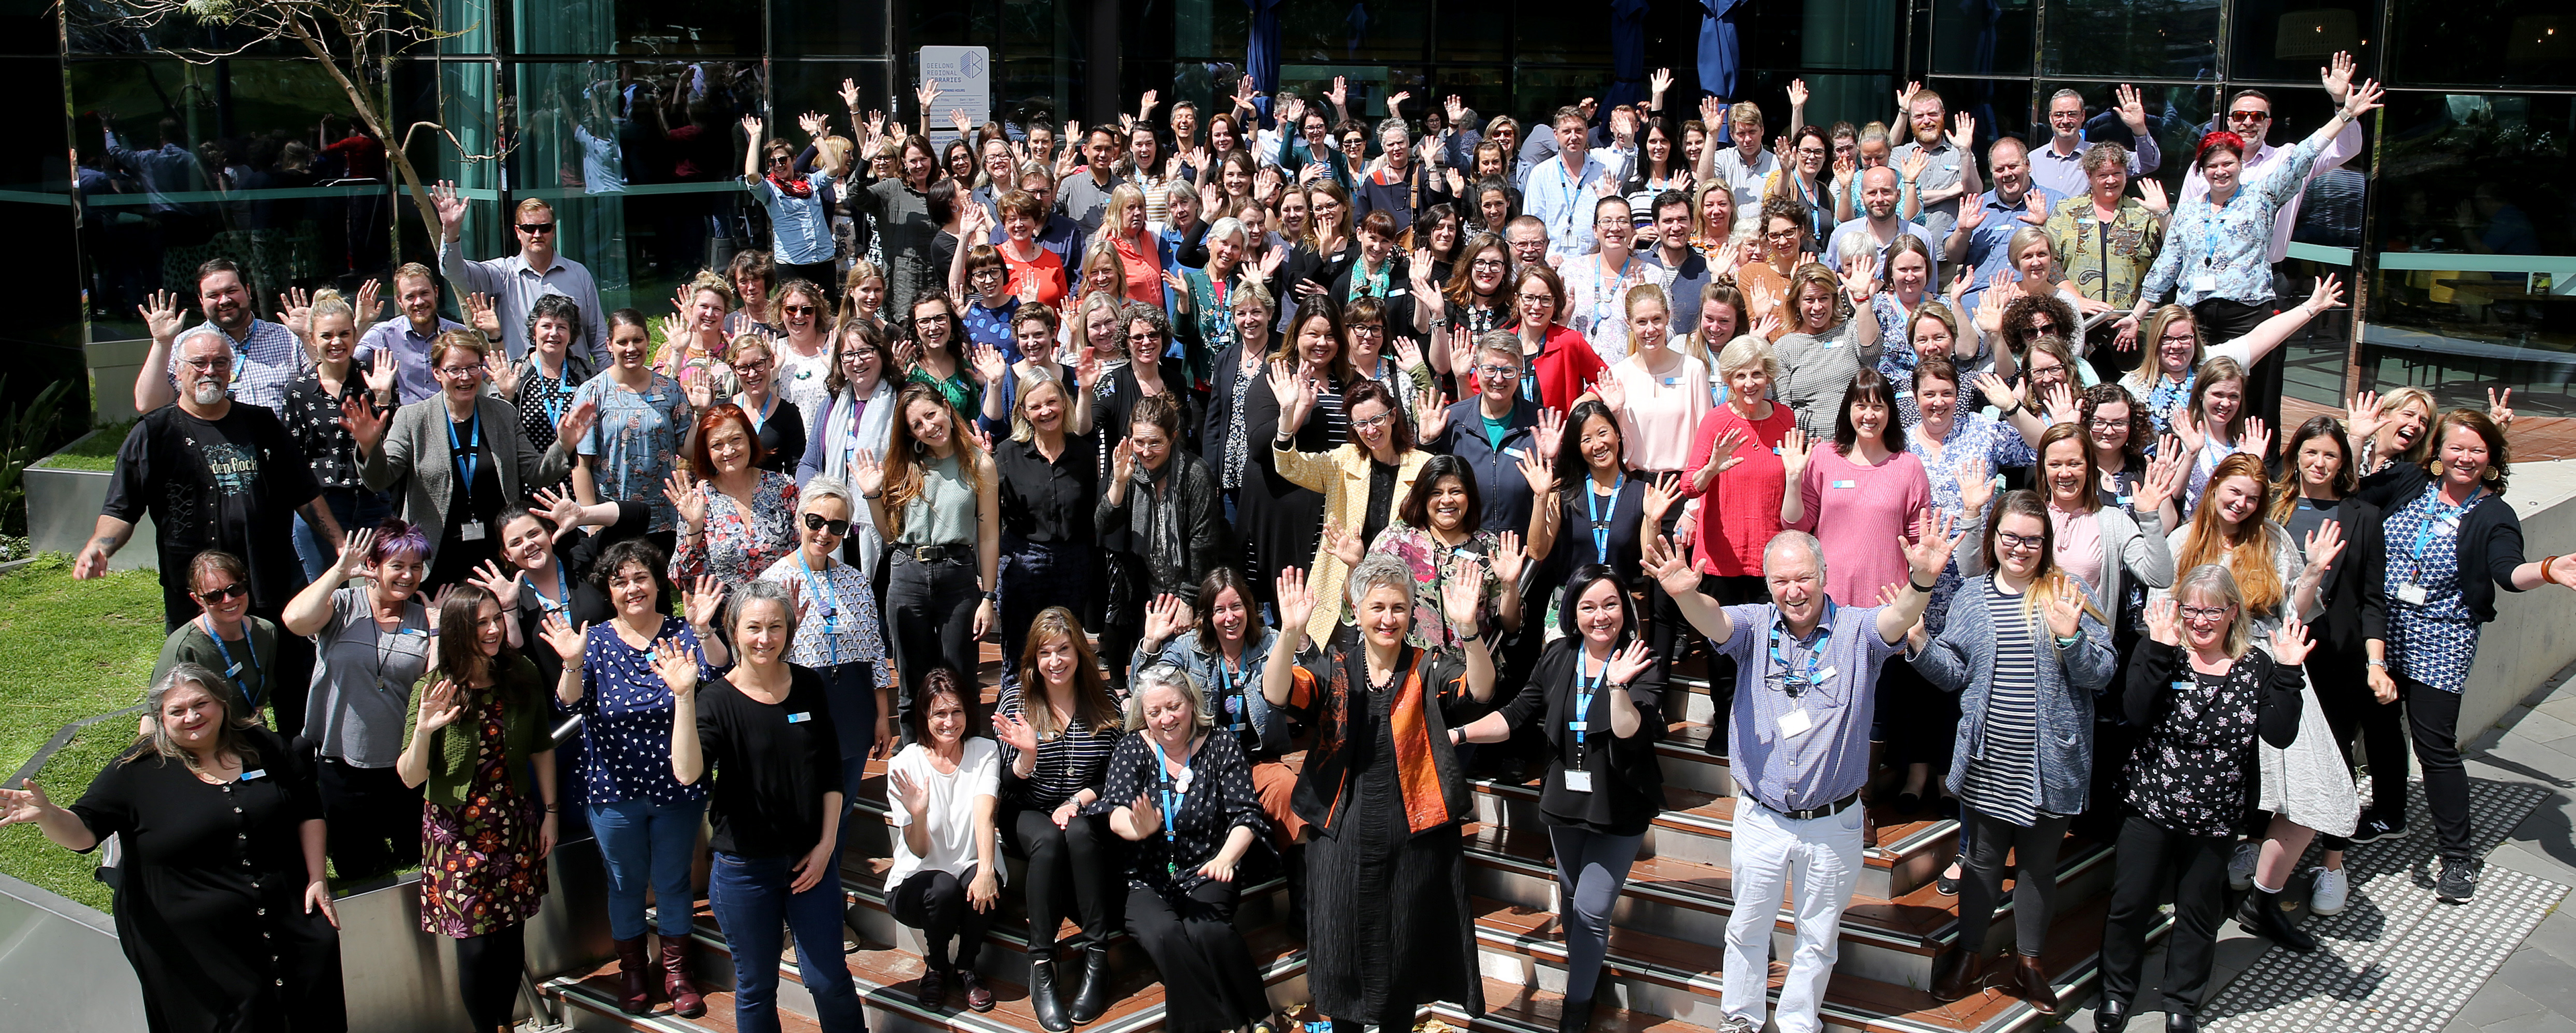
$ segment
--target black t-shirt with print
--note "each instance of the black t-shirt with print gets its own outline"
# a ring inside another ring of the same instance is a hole
[[[120,449],[101,513],[133,523],[148,514],[156,524],[160,578],[165,586],[184,587],[189,562],[201,551],[218,548],[243,558],[249,572],[254,609],[279,610],[304,583],[291,538],[297,508],[314,501],[321,492],[306,458],[273,411],[261,406],[232,403],[223,417],[209,421],[192,416],[173,403],[140,417]]]

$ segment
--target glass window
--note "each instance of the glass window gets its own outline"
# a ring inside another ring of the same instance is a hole
[[[2399,0],[2395,13],[2390,80],[2409,85],[2576,87],[2576,13],[2562,0],[2501,0],[2472,4],[2442,3],[2437,0]],[[2464,41],[2479,41],[2465,48]]]
[[[2150,5],[2123,0],[2052,0],[2044,10],[2045,34],[2043,74],[2118,77],[2132,76],[2191,80],[2215,77],[2220,0],[2186,0]]]
[[[1084,86],[1087,66],[1084,37],[1088,23],[1078,23],[1069,4],[1012,2],[1003,5],[1001,15],[1001,48],[994,83],[995,110],[1022,122],[1042,116],[1061,127],[1067,113],[1081,110],[1075,99]]]
[[[846,80],[857,86],[861,111],[885,111],[893,89],[891,60],[781,60],[772,64],[772,119],[782,124],[769,130],[773,135],[787,135],[801,147],[806,141],[795,119],[809,111],[826,117],[829,133],[857,139],[840,92]]]
[[[2031,82],[2022,80],[1963,79],[1935,78],[1924,85],[1940,95],[1951,117],[1944,122],[1944,132],[1949,133],[1960,113],[1972,114],[1976,120],[1971,148],[1982,164],[1986,149],[2000,136],[2010,134],[2026,140],[2030,139]],[[1892,125],[1892,135],[1911,141],[1910,126]],[[1892,105],[1894,96],[1891,90],[1885,103]]]
[[[121,19],[128,12],[112,0],[65,0],[65,30],[70,54],[139,54],[196,49],[211,52],[224,52],[244,47],[251,34],[228,28],[206,25],[180,13],[156,25],[142,28]],[[303,47],[292,42],[273,41],[251,43],[241,52],[248,57],[304,56]],[[48,17],[38,35],[50,54],[54,31]]]
[[[2352,53],[2364,75],[2376,70],[2379,57],[2369,38],[2377,36],[2382,12],[2377,0],[2236,0],[2229,14],[2231,29],[2229,72],[2231,80],[2314,84],[2320,70],[2337,50]]]
[[[2145,84],[2137,86],[2149,133],[2154,139],[2162,156],[2160,165],[2148,174],[2166,187],[2169,196],[2176,196],[2190,161],[2193,146],[2206,129],[2210,109],[2205,99],[2210,90]],[[2084,117],[2079,135],[2084,143],[2108,141],[2136,150],[2136,137],[2113,108],[2119,83],[2104,82],[2041,81],[2033,94],[2042,121],[2030,126],[2027,138],[2034,148],[2050,146],[2055,132],[2044,118],[2055,94],[2062,88],[2074,89],[2081,95]]]
[[[882,56],[890,53],[890,5],[865,3],[816,3],[811,0],[777,0],[771,4],[771,38],[775,53],[782,55],[827,55]]]
[[[1427,55],[1431,17],[1427,5],[1410,3],[1372,4],[1283,3],[1280,7],[1282,62],[1342,61],[1353,62],[1420,61]],[[1597,8],[1586,17],[1597,25],[1603,21]],[[1606,39],[1606,28],[1597,31]]]
[[[573,0],[569,3],[527,2],[512,5],[519,54],[615,54],[668,56],[758,54],[763,46],[763,22],[754,7],[751,18],[739,7],[688,0]]]
[[[1530,65],[1559,63],[1603,66],[1580,72],[1593,83],[1561,103],[1570,103],[1584,95],[1597,95],[1608,88],[1611,43],[1607,4],[1564,3],[1559,0],[1524,0],[1514,5],[1512,19],[1514,58],[1523,65],[1523,77],[1538,74]]]
[[[1488,0],[1441,0],[1438,12],[1435,58],[1445,61],[1474,62],[1501,62],[1509,60],[1514,46],[1511,19]]]
[[[1931,5],[1931,68],[1942,75],[2030,74],[2034,16],[2033,0],[1935,0]],[[2052,32],[2063,3],[2052,3],[2049,10]]]

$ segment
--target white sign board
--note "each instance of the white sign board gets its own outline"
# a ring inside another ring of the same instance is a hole
[[[992,69],[988,49],[981,46],[923,46],[918,53],[921,78],[915,88],[935,81],[939,94],[925,114],[932,129],[931,140],[942,146],[956,136],[949,111],[963,112],[970,126],[980,125],[991,119],[991,87]]]

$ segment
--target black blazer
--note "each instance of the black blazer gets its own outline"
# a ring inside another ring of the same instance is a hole
[[[1650,666],[1627,688],[1642,721],[1637,734],[1621,740],[1610,733],[1611,702],[1605,692],[1595,694],[1588,714],[1582,769],[1592,774],[1591,793],[1566,790],[1563,774],[1576,754],[1576,734],[1566,727],[1576,716],[1579,644],[1570,636],[1551,643],[1532,667],[1529,679],[1500,712],[1515,732],[1533,718],[1543,718],[1541,732],[1549,744],[1550,763],[1540,807],[1550,825],[1574,826],[1613,835],[1641,835],[1664,806],[1663,784],[1654,743],[1664,737],[1665,724],[1658,705],[1666,679],[1660,662]]]
[[[2324,611],[2320,621],[2319,646],[2349,657],[2360,657],[2366,639],[2386,640],[2386,554],[2382,510],[2356,496],[2348,496],[2339,503],[2335,515],[2347,543],[2343,553],[2323,574],[2318,592]]]
[[[2511,507],[2500,495],[2488,493],[2464,516],[2458,539],[2459,584],[2465,605],[2480,624],[2495,619],[2495,589],[2520,592],[2512,583],[2513,571],[2524,562],[2522,531]],[[2399,461],[2363,480],[2358,496],[2386,513],[2403,507],[2433,485],[2433,476],[2423,466]],[[2482,568],[2487,576],[2475,575]]]

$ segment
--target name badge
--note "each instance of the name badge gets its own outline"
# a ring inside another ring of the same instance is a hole
[[[1778,729],[1783,736],[1793,738],[1805,733],[1813,727],[1812,719],[1804,709],[1793,709],[1782,714],[1778,720]]]
[[[1902,390],[1895,393],[1894,398],[1901,399],[1911,398],[1914,394],[1909,390]]]
[[[2178,680],[2171,683],[2170,687],[2173,691],[2180,692],[2193,691],[2196,687],[2196,683],[2191,680]]]
[[[799,712],[790,714],[787,719],[790,724],[804,723],[811,720],[812,716],[810,712]]]
[[[264,769],[251,769],[245,771],[239,776],[239,780],[245,782],[264,777],[265,773]]]
[[[1831,481],[1831,487],[1834,489],[1852,489],[1856,488],[1856,481],[1848,479]]]
[[[1523,449],[1507,447],[1503,450],[1504,454],[1515,459],[1519,459],[1524,457],[1526,453]]]
[[[2428,597],[2427,589],[2421,584],[2408,583],[2399,585],[2394,592],[2396,596],[2400,601],[2410,605],[2421,606],[2426,604]]]
[[[1814,677],[1814,681],[1820,684],[1831,680],[1837,672],[1837,668],[1833,667],[1827,667],[1816,673]]]
[[[657,393],[646,396],[648,402],[659,403],[665,401],[665,395]]]
[[[1661,380],[1662,385],[1666,387],[1674,387],[1679,385],[1679,377],[1668,377]]]
[[[236,662],[229,667],[225,673],[226,677],[231,678],[238,677],[243,668],[243,664]]]
[[[2125,507],[2133,506],[2135,497],[2134,495],[2123,494],[2116,497],[2116,501],[2120,506]]]
[[[1774,446],[1769,450],[1776,456],[1782,455],[1784,454],[1782,446]]]
[[[1592,773],[1585,770],[1567,769],[1562,772],[1563,787],[1569,792],[1588,793],[1592,792]]]
[[[485,525],[480,521],[468,521],[460,525],[460,540],[467,542],[482,541],[486,535]]]
[[[2215,291],[2217,287],[2216,276],[2209,274],[2201,274],[2193,277],[2192,282],[2192,288],[2195,292],[2206,293]]]
[[[1567,730],[1577,732],[1588,732],[1588,721],[1577,720],[1567,722]]]

